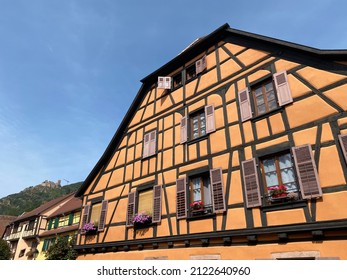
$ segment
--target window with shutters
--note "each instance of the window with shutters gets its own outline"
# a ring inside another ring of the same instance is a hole
[[[280,202],[284,202],[290,200],[298,200],[300,196],[299,190],[297,182],[294,168],[294,164],[291,153],[289,151],[269,156],[261,159],[260,164],[261,171],[264,189],[264,193],[266,198],[266,202],[271,204]]]
[[[147,158],[156,154],[157,148],[157,139],[156,130],[149,132],[144,135],[143,146],[143,158]]]
[[[162,189],[162,185],[156,185],[154,186],[144,186],[140,187],[135,191],[128,194],[128,202],[126,224],[128,226],[132,226],[136,225],[149,226],[154,223],[157,223],[161,221],[161,207]]]
[[[251,86],[241,90],[238,93],[239,104],[241,116],[241,120],[244,121],[251,119],[255,117],[261,116],[273,111],[285,105],[293,102],[290,86],[288,80],[287,74],[284,70],[283,72],[275,73],[271,78],[267,78]]]
[[[193,79],[197,76],[196,69],[196,68],[195,64],[193,64],[186,68],[186,80],[187,82]]]
[[[95,203],[85,205],[84,207],[82,219],[82,228],[85,224],[90,223],[96,228],[96,231],[103,231],[105,226],[107,209],[108,205],[108,201],[106,200],[101,200],[103,201],[93,202]],[[85,233],[82,229],[81,234],[82,233]]]
[[[220,167],[209,171],[200,173],[177,179],[176,182],[176,204],[177,218],[179,219],[203,216],[215,213],[224,212],[226,208],[224,193],[222,171]]]

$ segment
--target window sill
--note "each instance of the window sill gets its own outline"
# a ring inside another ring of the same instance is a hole
[[[279,210],[291,209],[298,208],[302,208],[308,205],[306,200],[285,201],[284,198],[283,201],[284,202],[278,201],[276,203],[269,205],[262,206],[261,208],[263,212],[269,212]]]

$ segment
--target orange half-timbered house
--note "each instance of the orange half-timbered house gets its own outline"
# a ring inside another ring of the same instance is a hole
[[[226,24],[209,35],[197,40],[176,57],[141,81],[142,85],[131,106],[106,150],[77,193],[83,200],[84,209],[76,246],[80,259],[258,259],[301,258],[307,259],[330,258],[347,259],[347,210],[345,206],[347,197],[347,50],[321,50],[233,29]],[[93,231],[85,227],[93,224]]]

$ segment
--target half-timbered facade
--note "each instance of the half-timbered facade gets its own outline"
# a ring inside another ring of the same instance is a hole
[[[83,200],[84,209],[76,246],[80,259],[210,259],[347,258],[347,209],[345,205],[347,197],[347,50],[325,51],[232,29],[226,24],[209,35],[197,40],[172,60],[142,80],[142,86],[108,147],[77,193]],[[91,233],[86,225],[95,225]]]

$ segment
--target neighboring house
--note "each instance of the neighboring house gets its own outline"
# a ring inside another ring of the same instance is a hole
[[[36,259],[41,260],[47,259],[45,255],[49,247],[55,242],[56,238],[61,237],[69,239],[74,239],[77,233],[79,226],[81,214],[81,199],[73,196],[70,196],[66,203],[60,207],[46,218],[47,222],[46,224],[46,228],[39,234],[40,242],[37,248],[39,253]]]
[[[18,260],[29,260],[36,259],[39,253],[38,248],[40,241],[39,236],[42,231],[46,229],[47,223],[47,217],[56,211],[72,198],[75,194],[73,193],[55,199],[46,203],[31,211],[23,214],[15,219],[8,227],[5,235],[3,239],[9,242],[11,250],[13,255],[13,259]]]
[[[347,200],[347,50],[321,50],[233,29],[226,24],[209,35],[197,40],[172,60],[142,80],[142,86],[106,150],[75,195],[83,197],[83,210],[81,228],[92,221],[98,225],[92,232],[85,228],[77,237],[76,246],[80,259],[308,259],[331,258],[347,259],[347,209],[345,205]]]

